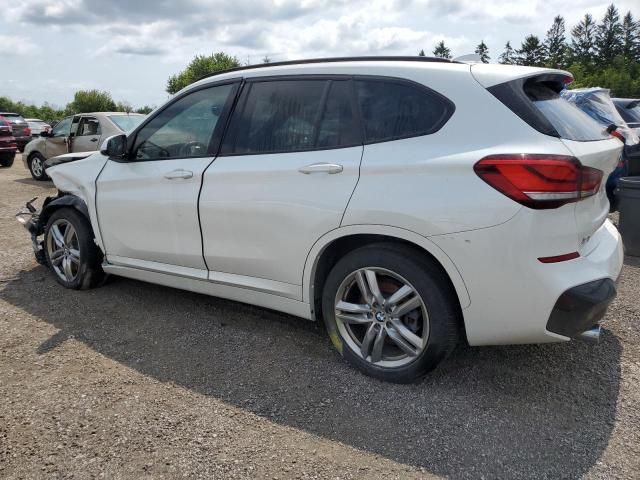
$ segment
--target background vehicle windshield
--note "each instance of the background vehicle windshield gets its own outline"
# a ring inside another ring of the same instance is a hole
[[[126,132],[132,130],[138,126],[146,117],[142,115],[112,115],[108,118],[114,123],[122,130]]]
[[[632,123],[636,123],[640,122],[640,100],[634,107],[630,108],[623,108],[623,115],[626,121]]]

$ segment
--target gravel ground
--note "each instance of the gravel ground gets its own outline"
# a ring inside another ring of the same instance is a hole
[[[461,347],[423,383],[409,386],[386,384],[366,377],[342,363],[319,328],[308,322],[250,306],[115,277],[100,289],[83,292],[63,290],[33,258],[27,234],[12,217],[26,199],[51,193],[52,184],[33,182],[18,157],[12,169],[0,169],[0,478],[400,478],[640,478],[640,346],[637,321],[640,310],[640,260],[627,258],[618,294],[605,320],[603,340],[598,346],[578,343],[490,348]]]

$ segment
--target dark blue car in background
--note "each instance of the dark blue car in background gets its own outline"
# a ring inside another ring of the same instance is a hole
[[[612,172],[607,181],[606,186],[607,195],[610,201],[612,211],[617,209],[618,200],[615,195],[615,190],[620,177],[640,175],[640,139],[636,130],[629,127],[616,108],[612,100],[608,89],[597,87],[568,90],[564,90],[561,94],[563,98],[577,106],[623,142],[624,146],[621,161],[616,169]]]

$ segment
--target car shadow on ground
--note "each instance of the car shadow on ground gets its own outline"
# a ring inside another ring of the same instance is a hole
[[[53,188],[54,186],[53,182],[49,180],[41,181],[36,180],[32,178],[22,178],[20,179],[16,179],[14,180],[15,182],[32,186],[49,189]]]
[[[483,348],[461,347],[425,380],[415,385],[393,385],[365,377],[345,364],[332,349],[322,330],[310,322],[242,304],[125,279],[113,279],[102,288],[84,292],[68,291],[59,286],[43,266],[22,272],[3,286],[0,297],[60,330],[37,348],[45,356],[70,337],[82,342],[99,353],[162,382],[170,382],[229,403],[287,426],[291,426],[410,465],[423,467],[430,472],[455,478],[546,477],[560,471],[568,478],[581,477],[598,460],[607,445],[613,426],[619,388],[621,344],[613,334],[605,330],[600,345],[587,345],[576,342],[550,345]]]

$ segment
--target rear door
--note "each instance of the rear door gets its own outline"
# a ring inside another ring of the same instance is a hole
[[[97,150],[100,144],[101,132],[100,122],[95,116],[82,116],[78,126],[76,134],[73,139],[71,151],[76,152],[94,151]]]
[[[249,79],[244,87],[219,156],[205,173],[200,200],[200,214],[204,244],[204,255],[212,279],[234,285],[248,286],[293,298],[300,298],[303,268],[308,253],[313,245],[322,235],[339,226],[347,204],[357,182],[363,149],[361,135],[352,94],[351,80],[346,77],[281,79]]]

